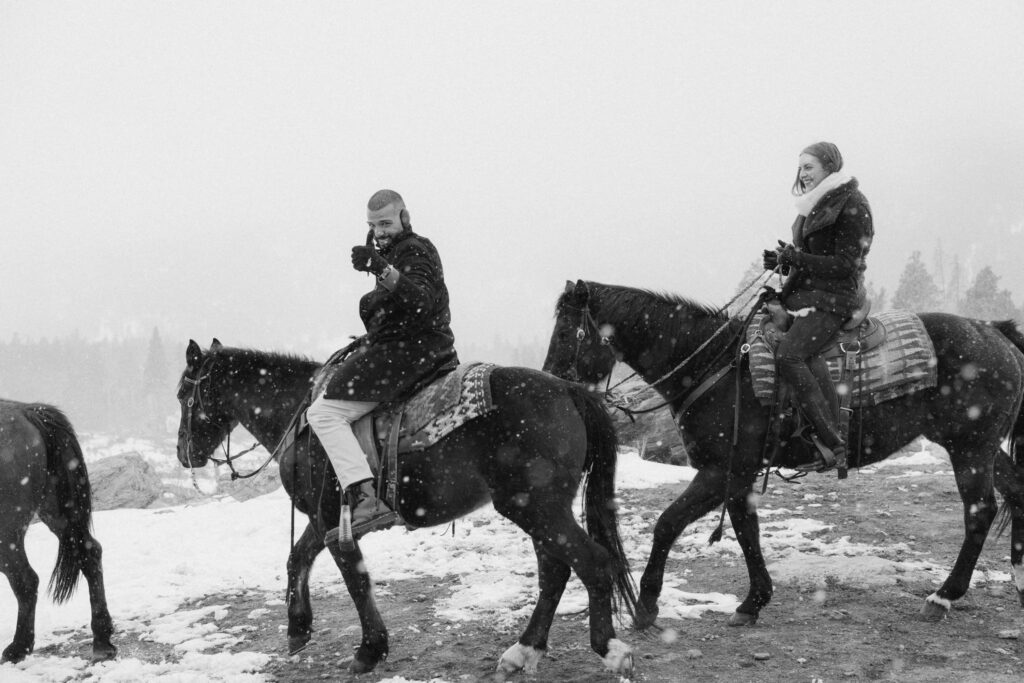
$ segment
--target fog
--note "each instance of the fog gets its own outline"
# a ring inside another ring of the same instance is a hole
[[[790,190],[800,149],[821,138],[838,144],[874,209],[876,236],[868,264],[867,280],[892,292],[911,253],[919,249],[930,269],[939,250],[971,272],[989,264],[1018,303],[1024,301],[1024,197],[1019,169],[1024,153],[1024,5],[1018,2],[521,2],[17,2],[1,0],[0,9],[0,338],[147,338],[155,326],[168,342],[219,338],[227,344],[298,351],[321,358],[362,330],[356,303],[372,282],[350,268],[348,251],[365,238],[365,200],[383,186],[403,193],[417,231],[435,241],[444,262],[458,347],[543,345],[550,331],[554,303],[567,278],[668,290],[713,304],[727,301],[760,251],[788,234],[794,211]]]

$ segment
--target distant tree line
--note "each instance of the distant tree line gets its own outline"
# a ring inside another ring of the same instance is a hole
[[[1011,291],[999,287],[999,277],[990,266],[982,266],[966,289],[961,288],[964,274],[955,258],[947,276],[943,273],[941,249],[937,256],[936,276],[924,265],[919,250],[912,253],[900,277],[898,285],[890,300],[884,287],[879,288],[871,281],[866,282],[867,294],[872,303],[871,311],[875,313],[891,308],[922,312],[947,312],[984,320],[997,320],[1014,319],[1024,324],[1024,305],[1016,306]],[[730,311],[736,315],[743,315],[753,303],[752,298],[759,292],[759,288],[750,289],[740,297],[741,292],[747,285],[764,275],[761,260],[749,264],[734,294],[739,297]],[[766,283],[776,289],[781,287],[778,277],[774,276]]]
[[[137,436],[155,437],[168,436],[167,420],[177,412],[176,389],[179,374],[183,368],[168,362],[170,349],[162,342],[158,330],[154,329],[149,341],[141,338],[117,340],[87,341],[77,334],[61,339],[24,340],[17,333],[7,342],[0,341],[0,398],[29,402],[41,402],[56,405],[67,413],[78,430],[125,433]]]

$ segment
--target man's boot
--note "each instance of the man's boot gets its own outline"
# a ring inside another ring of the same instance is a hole
[[[382,500],[377,497],[371,478],[348,486],[346,493],[351,512],[351,526],[353,536],[358,538],[367,533],[391,527],[398,521],[398,515]]]

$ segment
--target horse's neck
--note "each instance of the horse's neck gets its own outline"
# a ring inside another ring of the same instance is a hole
[[[671,375],[674,369],[698,350],[724,321],[713,321],[695,314],[684,308],[674,311],[664,324],[652,323],[652,318],[642,319],[643,312],[636,313],[633,321],[624,321],[622,328],[626,333],[620,336],[616,325],[615,345],[622,355],[622,360],[640,375],[648,383],[659,382],[656,388],[663,393],[669,392],[675,385],[684,380],[689,373],[682,373],[677,376]]]
[[[232,401],[232,416],[268,450],[273,450],[279,444],[295,413],[299,408],[309,389],[309,378],[287,374],[279,374],[273,373],[241,380],[238,384],[245,389],[236,391]]]

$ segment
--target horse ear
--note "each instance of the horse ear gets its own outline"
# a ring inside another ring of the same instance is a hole
[[[575,284],[571,280],[567,280],[564,291],[565,294],[572,294],[574,290]]]
[[[574,291],[575,297],[581,304],[586,303],[589,299],[589,288],[586,282],[582,280],[578,280],[575,286]]]
[[[198,367],[201,365],[202,355],[202,351],[198,344],[194,340],[190,339],[186,352],[186,362],[191,367]]]
[[[215,337],[212,340],[210,350],[214,352],[219,351],[223,346],[221,342]]]

